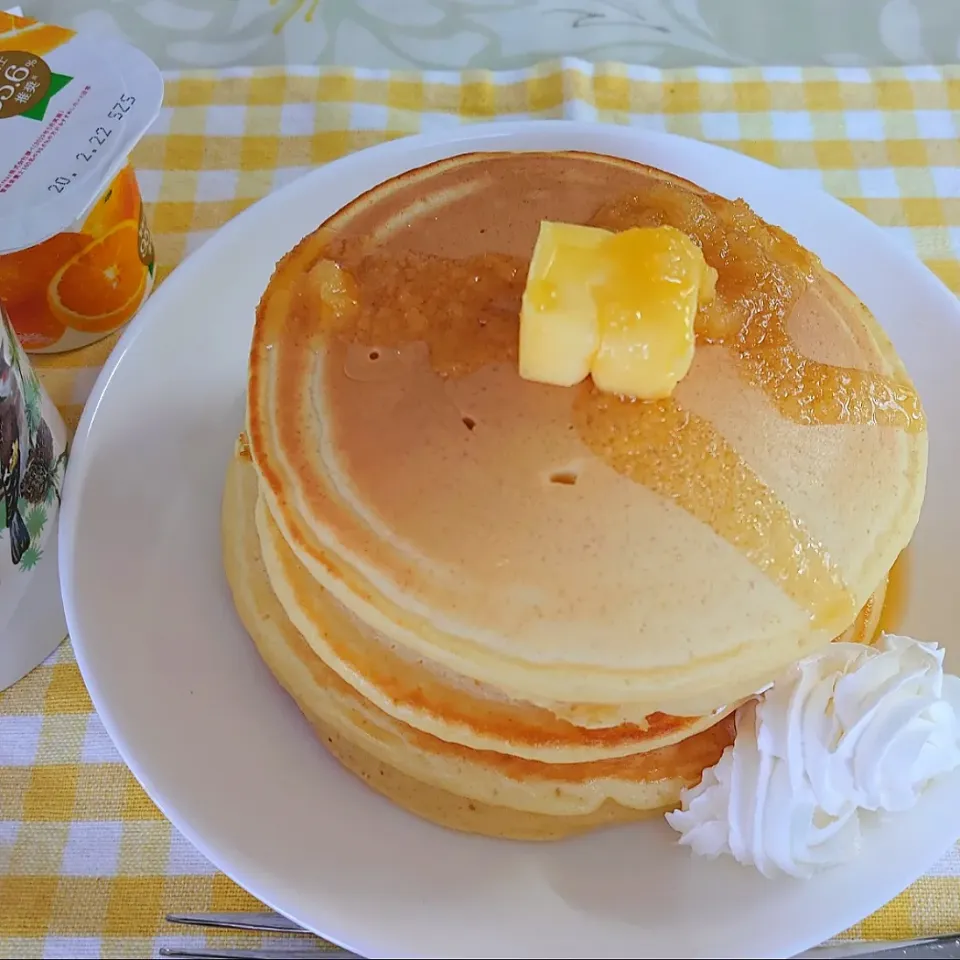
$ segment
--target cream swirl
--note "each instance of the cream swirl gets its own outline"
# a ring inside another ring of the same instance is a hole
[[[884,635],[875,647],[839,642],[793,666],[764,696],[741,707],[736,714],[736,738],[715,766],[706,770],[699,785],[683,792],[681,809],[666,816],[668,822],[695,853],[713,858],[725,853],[771,877],[782,873],[806,878],[819,869],[848,860],[858,851],[863,816],[907,810],[934,779],[960,766],[960,678],[942,673],[943,651],[936,646],[894,635]]]

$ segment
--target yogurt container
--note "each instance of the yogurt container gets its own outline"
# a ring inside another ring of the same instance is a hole
[[[79,34],[62,27],[0,12],[0,297],[16,335],[27,352],[54,353],[78,348],[106,336],[129,321],[151,291],[154,277],[154,251],[135,174],[129,160],[129,153],[159,113],[163,92],[162,76],[156,66],[137,49],[116,38]]]

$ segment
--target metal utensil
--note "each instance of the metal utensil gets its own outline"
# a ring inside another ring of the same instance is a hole
[[[903,941],[850,941],[818,946],[798,955],[794,960],[960,960],[960,934],[951,934]],[[335,948],[322,948],[309,941],[294,941],[288,945],[247,950],[204,948],[178,950],[174,948],[160,950],[162,957],[225,959],[230,960],[312,960],[316,958],[358,960],[357,955]],[[169,914],[166,919],[170,922],[195,926],[268,932],[308,934],[306,930],[283,916],[272,912],[251,913],[231,912],[202,912],[185,914]]]
[[[191,949],[161,948],[159,952],[161,957],[185,960],[356,960],[356,955],[348,952],[336,949],[325,949],[302,943],[288,948],[259,948],[255,949],[213,948],[195,948]]]
[[[333,946],[318,946],[316,939],[280,941],[277,945],[250,948],[205,947],[201,948],[160,948],[160,956],[185,960],[318,960],[361,960],[357,955]],[[168,922],[191,926],[261,932],[287,933],[314,936],[303,928],[282,915],[272,912],[199,912],[201,913],[169,914],[165,917]]]
[[[951,960],[960,957],[960,936],[953,934],[908,940],[868,942],[864,941],[849,941],[816,947],[799,955],[795,960],[865,960]]]
[[[281,932],[302,934],[309,933],[304,928],[278,913],[268,911],[266,912],[223,912],[173,913],[165,915],[167,922],[178,924],[211,928],[234,929],[264,932]]]

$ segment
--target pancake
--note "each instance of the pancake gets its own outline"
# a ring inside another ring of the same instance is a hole
[[[797,659],[835,639],[870,643],[879,630],[890,569],[913,533],[923,496],[927,451],[923,411],[902,365],[864,304],[796,241],[749,210],[660,171],[606,156],[476,153],[436,163],[383,184],[338,212],[280,262],[260,303],[250,357],[246,429],[228,473],[222,515],[224,565],[239,615],[263,659],[332,754],[348,769],[409,811],[445,826],[502,838],[552,839],[670,809],[733,740],[733,711]],[[546,219],[621,229],[667,222],[693,237],[718,273],[717,296],[697,316],[697,350],[690,372],[668,401],[638,402],[599,393],[589,381],[569,390],[522,381],[516,368],[520,298],[538,225]]]
[[[613,726],[579,726],[557,714],[575,714],[577,705],[553,705],[553,710],[505,697],[494,688],[451,673],[385,644],[306,574],[276,528],[262,497],[258,499],[255,515],[263,561],[273,588],[284,610],[312,651],[345,681],[387,713],[421,730],[458,744],[551,762],[573,762],[626,755],[670,745],[712,725],[736,707],[730,704],[705,717],[679,717],[657,714]]]
[[[223,501],[223,552],[225,568],[239,615],[264,660],[335,756],[372,786],[416,814],[458,829],[506,838],[553,839],[605,824],[641,818],[675,806],[682,787],[697,782],[704,767],[713,764],[733,738],[731,717],[677,745],[631,757],[587,763],[549,764],[451,745],[389,717],[346,684],[315,655],[286,616],[272,590],[263,563],[254,515],[258,492],[257,475],[248,458],[238,455],[230,463]]]
[[[670,748],[602,763],[548,764],[501,757],[491,752],[459,749],[390,718],[345,683],[307,646],[275,597],[265,570],[254,512],[259,495],[256,473],[241,444],[229,467],[222,506],[223,558],[236,609],[265,663],[299,707],[321,741],[343,765],[389,799],[422,818],[453,829],[507,839],[552,840],[608,825],[643,819],[676,806],[681,788],[697,781],[703,768],[715,762],[732,739],[732,718],[728,718]],[[882,604],[881,590],[841,639],[868,643],[873,637]],[[335,615],[327,628],[334,633]]]
[[[382,643],[366,626],[311,579],[282,538],[262,497],[258,497],[255,512],[261,560],[285,614],[290,611],[293,624],[316,656],[382,711],[420,730],[461,745],[555,763],[572,762],[623,756],[670,745],[702,731],[733,711],[737,704],[725,705],[710,716],[684,717],[655,714],[612,727],[580,726],[557,715],[584,713],[584,705],[554,704],[550,710],[504,697],[496,689],[459,677]],[[855,622],[837,640],[871,644],[877,632],[885,595],[885,582],[868,601]]]
[[[258,521],[262,540],[287,549],[265,550],[271,588],[314,652],[333,663],[330,645],[304,608],[311,587],[329,594],[369,641],[449,684],[475,683],[485,698],[541,709],[584,730],[651,726],[655,715],[695,718],[689,732],[761,688],[791,662],[827,643],[854,623],[913,534],[923,496],[927,451],[923,411],[901,363],[869,312],[818,260],[750,210],[659,171],[613,158],[570,154],[469,154],[416,170],[378,187],[334,215],[279,264],[259,307],[250,360],[247,425],[262,503]],[[719,275],[716,301],[698,316],[698,346],[692,369],[669,400],[643,404],[600,394],[588,382],[570,390],[522,382],[515,367],[519,300],[537,227],[544,218],[610,228],[669,223],[693,236]],[[443,717],[432,730],[448,742],[468,739],[462,718]],[[610,749],[571,731],[569,759]],[[496,732],[493,739],[504,751],[541,749]],[[632,732],[614,750],[635,750],[643,744]],[[340,287],[331,292],[332,263],[341,269]]]
[[[315,720],[313,726],[318,736],[345,768],[365,781],[378,792],[404,809],[434,824],[463,832],[479,834],[501,839],[536,841],[559,840],[601,827],[643,818],[636,813],[614,802],[609,800],[590,814],[559,816],[529,813],[467,799],[440,788],[426,785],[405,774],[342,737],[335,729]],[[649,811],[649,816],[655,816],[660,811]]]

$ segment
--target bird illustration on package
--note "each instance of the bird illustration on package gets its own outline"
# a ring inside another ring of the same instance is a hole
[[[7,357],[5,341],[0,340],[0,499],[4,507],[0,534],[5,529],[9,532],[11,558],[14,565],[19,564],[31,541],[31,536],[20,510],[21,485],[26,472],[27,458],[24,447],[29,441],[29,430],[26,407],[20,381],[12,357]]]

